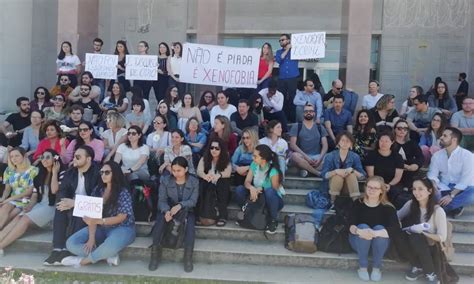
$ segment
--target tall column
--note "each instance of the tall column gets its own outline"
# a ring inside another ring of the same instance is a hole
[[[373,6],[373,0],[363,0],[353,1],[347,0],[345,7],[347,7],[347,59],[346,80],[345,85],[362,96],[368,92],[368,86],[370,67],[371,48],[372,28]],[[362,101],[362,97],[359,97],[359,105]]]
[[[99,23],[98,19],[99,15],[99,0],[62,0],[58,2],[58,23],[57,46],[59,51],[61,42],[66,41],[70,41],[73,47],[73,52],[79,56],[82,62],[84,59],[84,53],[92,51],[92,40],[98,36],[98,27]]]

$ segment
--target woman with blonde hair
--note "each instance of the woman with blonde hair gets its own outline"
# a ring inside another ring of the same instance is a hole
[[[234,178],[234,184],[238,185],[242,185],[250,168],[250,164],[254,161],[252,156],[256,146],[259,145],[258,134],[253,127],[249,128],[245,128],[242,132],[242,137],[239,145],[232,156],[231,161],[232,165],[232,169],[235,173]]]
[[[377,133],[387,130],[391,131],[394,123],[394,119],[399,116],[397,111],[395,107],[395,96],[390,94],[384,94],[378,101],[373,109],[371,109],[373,117],[374,118],[377,130]]]
[[[358,253],[359,264],[358,275],[361,280],[366,281],[380,281],[382,278],[381,267],[383,257],[390,244],[390,236],[399,231],[400,228],[395,208],[390,203],[387,198],[387,187],[382,177],[378,176],[373,176],[368,178],[365,192],[362,198],[354,201],[349,222],[350,228],[349,241],[352,247]],[[369,277],[368,266],[368,257],[370,249],[372,252],[372,271]]]
[[[109,111],[106,116],[106,122],[108,129],[103,132],[100,136],[104,142],[105,155],[106,155],[105,161],[110,160],[114,155],[119,145],[123,143],[127,140],[127,129],[125,128],[126,124],[125,118],[119,113],[115,111]]]

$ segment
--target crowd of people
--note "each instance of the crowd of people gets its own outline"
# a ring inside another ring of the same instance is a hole
[[[154,271],[159,266],[167,224],[178,219],[186,223],[184,235],[184,270],[193,271],[192,259],[196,225],[226,226],[228,219],[227,207],[232,198],[240,206],[261,196],[265,198],[268,215],[267,233],[274,234],[278,226],[278,213],[283,208],[285,191],[282,185],[289,166],[296,168],[300,177],[320,176],[333,204],[339,195],[347,195],[354,200],[349,240],[359,257],[359,277],[364,280],[380,281],[382,259],[394,232],[400,229],[400,221],[411,225],[426,221],[432,225],[428,232],[413,232],[405,237],[412,248],[410,262],[413,268],[405,277],[412,280],[424,275],[431,281],[438,279],[429,255],[431,241],[446,240],[445,215],[455,217],[461,215],[464,207],[474,203],[474,155],[467,149],[473,149],[474,121],[474,101],[469,95],[465,73],[458,75],[462,85],[454,96],[448,92],[448,85],[439,77],[426,93],[420,85],[412,88],[398,113],[393,95],[380,93],[380,84],[374,80],[368,82],[368,94],[363,97],[345,88],[341,80],[335,79],[326,94],[317,74],[299,83],[298,61],[291,59],[290,35],[283,34],[280,38],[281,49],[274,54],[269,42],[262,45],[257,90],[247,90],[229,88],[222,91],[203,91],[196,105],[195,97],[179,79],[182,45],[178,42],[172,43],[172,50],[164,41],[158,45],[158,81],[131,81],[125,79],[127,41],[117,41],[114,53],[119,56],[116,80],[95,79],[91,72],[82,72],[82,64],[69,42],[63,42],[57,60],[57,84],[49,89],[42,86],[35,89],[32,100],[21,96],[15,101],[19,111],[8,116],[0,128],[1,154],[4,190],[0,202],[0,253],[33,226],[44,228],[53,223],[53,251],[43,264],[83,266],[105,260],[112,265],[119,265],[118,253],[135,240],[135,200],[130,188],[139,185],[151,185],[158,197],[152,217],[155,221],[149,269]],[[103,219],[71,216],[76,195],[102,197],[104,201]],[[139,54],[148,54],[149,44],[141,40],[137,47]],[[93,41],[93,52],[101,53],[103,41],[98,38]],[[149,98],[152,88],[157,102],[156,111],[151,110]],[[368,274],[368,254],[372,246],[373,270]],[[272,78],[274,63],[280,64],[278,80]],[[359,185],[367,179],[365,192]],[[356,109],[360,98],[362,108]],[[232,193],[231,184],[238,186]]]

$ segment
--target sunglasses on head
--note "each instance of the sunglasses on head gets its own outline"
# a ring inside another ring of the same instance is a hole
[[[100,170],[100,175],[105,175],[106,176],[110,175],[112,171],[110,170]]]

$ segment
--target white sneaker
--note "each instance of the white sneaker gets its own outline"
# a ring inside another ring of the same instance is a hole
[[[106,259],[107,264],[110,266],[118,266],[120,262],[120,260],[119,255],[115,255],[117,256],[110,257]]]
[[[75,256],[67,256],[69,257],[65,257],[61,262],[62,265],[67,266],[79,267],[81,266],[80,263],[82,259],[81,257]]]

